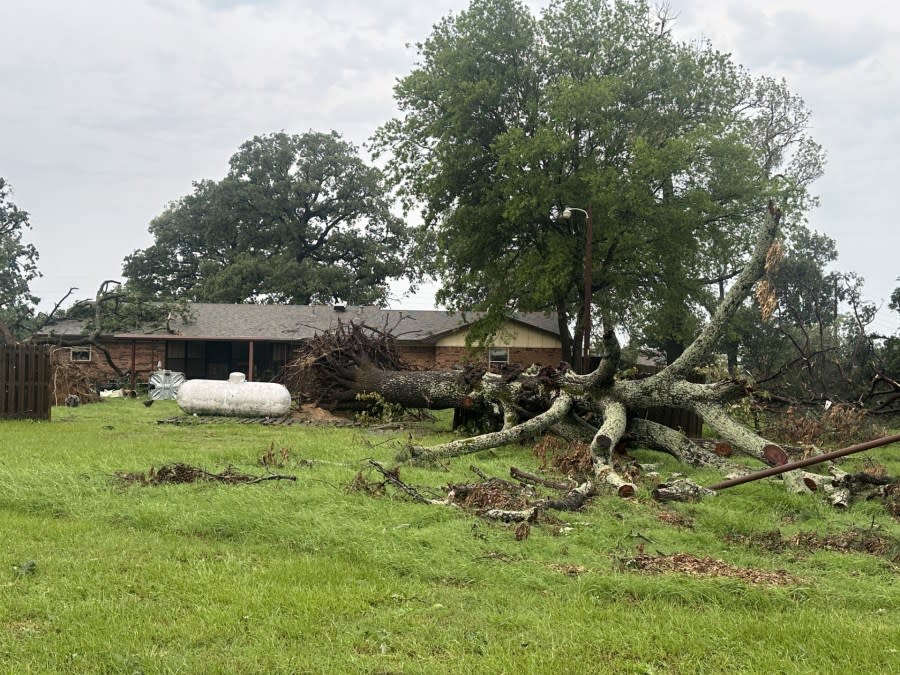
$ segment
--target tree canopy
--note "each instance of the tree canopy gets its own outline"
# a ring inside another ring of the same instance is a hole
[[[20,338],[27,334],[28,324],[34,313],[34,307],[38,300],[29,290],[29,283],[40,275],[37,265],[38,253],[32,244],[24,242],[22,233],[30,227],[28,213],[18,208],[10,199],[11,188],[2,176],[0,179],[0,253],[3,262],[0,268],[0,322],[13,334],[3,336],[7,340],[14,336]]]
[[[335,132],[292,135],[281,132],[256,137],[244,143],[230,161],[230,169],[222,181],[205,180],[195,183],[193,192],[175,201],[149,225],[155,243],[126,257],[123,270],[130,289],[150,297],[213,302],[274,302],[304,304],[339,299],[358,304],[377,304],[386,300],[389,278],[403,276],[406,227],[392,213],[381,173],[363,162],[355,148]]]
[[[822,152],[806,134],[809,112],[782,81],[753,77],[707,43],[683,44],[673,40],[667,15],[653,12],[645,1],[558,0],[537,18],[518,0],[474,0],[466,11],[446,17],[418,47],[419,63],[394,88],[400,115],[377,131],[374,148],[390,155],[388,167],[408,206],[424,203],[424,224],[418,234],[417,259],[422,269],[438,276],[444,283],[438,298],[454,308],[486,310],[485,333],[509,310],[557,311],[570,359],[583,327],[576,320],[574,336],[567,331],[584,303],[582,275],[585,246],[585,218],[560,216],[567,205],[593,213],[591,301],[605,332],[625,325],[635,334],[663,336],[685,345],[696,331],[711,294],[736,276],[769,197],[779,203],[788,229],[813,202],[807,187],[821,172]]]

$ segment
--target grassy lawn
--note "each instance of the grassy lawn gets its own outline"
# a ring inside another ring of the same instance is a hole
[[[900,527],[877,501],[857,501],[847,511],[836,511],[815,495],[788,495],[776,479],[740,486],[700,503],[659,507],[644,490],[632,501],[601,495],[582,513],[561,514],[566,526],[536,525],[527,539],[516,541],[512,526],[489,523],[454,509],[415,504],[392,492],[377,497],[349,487],[369,456],[388,464],[408,432],[378,432],[359,428],[271,427],[233,423],[185,425],[157,424],[159,419],[179,413],[174,403],[120,400],[72,409],[54,408],[52,423],[0,421],[0,673],[708,673],[712,672],[801,673],[900,672],[900,588],[896,564]],[[262,474],[259,458],[272,446],[289,450],[290,459],[277,471],[297,475],[297,482],[269,481],[251,485],[198,484],[157,486],[125,485],[113,475],[181,461],[218,472],[230,464],[247,473]],[[730,577],[643,573],[626,564],[638,551],[706,555],[739,568],[790,573],[788,584],[756,584]],[[747,540],[764,532],[834,534],[861,528],[888,540],[893,549],[877,554],[791,547],[775,552]],[[473,463],[492,476],[506,476],[510,465],[536,471],[538,460],[520,446],[457,460],[448,471],[405,468],[401,477],[411,484],[435,486],[474,478],[467,467]],[[894,445],[848,459],[843,468],[861,468],[869,457],[900,474],[900,451]],[[638,452],[640,459],[663,463],[662,473],[684,469],[659,454]],[[708,485],[720,476],[700,473],[691,478]]]

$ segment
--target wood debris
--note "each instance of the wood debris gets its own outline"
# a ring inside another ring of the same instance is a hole
[[[770,571],[733,566],[723,561],[706,556],[699,557],[689,553],[678,553],[667,555],[652,555],[640,553],[635,556],[621,562],[623,568],[636,570],[647,573],[675,573],[698,577],[724,577],[737,579],[753,584],[785,585],[797,582],[797,578],[783,570]]]
[[[152,467],[147,473],[141,472],[117,472],[113,475],[123,483],[154,486],[203,482],[217,482],[229,484],[252,484],[272,480],[284,480],[297,481],[297,476],[271,473],[257,476],[242,473],[229,464],[221,473],[212,473],[198,467],[182,463],[164,464],[158,468]]]

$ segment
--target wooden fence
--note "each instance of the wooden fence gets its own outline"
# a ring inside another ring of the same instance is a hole
[[[679,408],[667,407],[652,407],[645,410],[640,416],[649,420],[680,431],[690,438],[698,438],[702,437],[702,431],[703,423],[701,418],[693,412]]]
[[[49,420],[51,407],[50,386],[51,369],[49,347],[45,345],[22,344],[18,345],[0,345],[0,419],[34,419]]]

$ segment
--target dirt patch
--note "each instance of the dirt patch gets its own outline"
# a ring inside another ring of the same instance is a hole
[[[353,422],[344,417],[339,416],[328,410],[319,407],[311,403],[307,403],[299,406],[290,416],[294,419],[301,420],[309,423],[326,424],[349,424]]]
[[[689,529],[694,529],[694,520],[689,517],[667,509],[660,509],[657,513],[657,519],[664,523],[680,528]]]
[[[126,484],[152,486],[193,483],[198,482],[217,482],[229,484],[249,484],[272,480],[297,480],[296,476],[291,476],[276,474],[268,474],[261,476],[256,476],[242,473],[229,464],[221,473],[212,473],[201,468],[182,463],[161,465],[158,469],[152,466],[148,472],[117,472],[113,475],[121,482]]]
[[[624,569],[631,569],[654,574],[675,573],[698,577],[724,577],[737,579],[753,584],[785,585],[798,582],[794,576],[783,570],[770,571],[738,567],[710,557],[698,557],[688,553],[677,553],[669,555],[657,555],[639,554],[634,557],[620,562]]]
[[[900,543],[897,539],[878,535],[871,531],[854,528],[843,532],[821,535],[813,531],[800,532],[785,539],[778,530],[749,535],[732,535],[725,537],[727,541],[760,548],[766,551],[778,553],[800,550],[809,552],[823,550],[844,553],[864,553],[886,558],[893,563],[900,563]]]
[[[575,577],[588,571],[588,569],[582,566],[571,564],[555,563],[551,563],[546,566],[550,569],[565,575]]]

